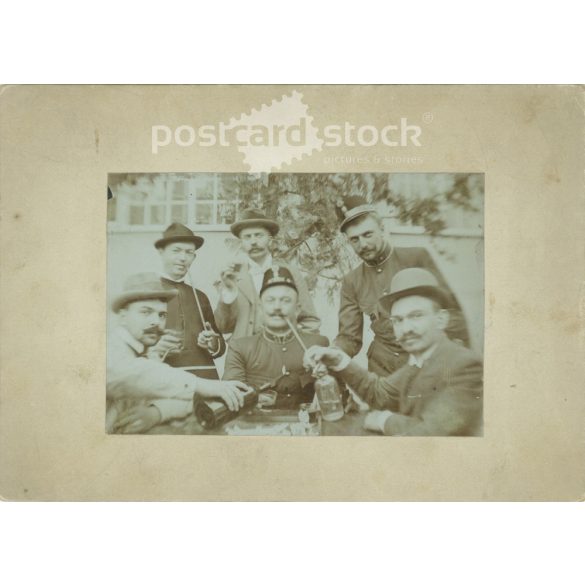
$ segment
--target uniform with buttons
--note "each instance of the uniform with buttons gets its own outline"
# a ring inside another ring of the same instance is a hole
[[[227,353],[223,380],[239,380],[256,388],[267,387],[277,392],[275,407],[285,409],[295,409],[302,403],[312,401],[314,396],[313,378],[302,366],[304,350],[291,331],[280,337],[264,331],[257,335],[231,340]],[[313,345],[324,346],[330,345],[328,339],[321,335],[298,332],[307,348]]]

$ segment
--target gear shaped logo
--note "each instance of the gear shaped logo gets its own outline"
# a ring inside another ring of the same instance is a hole
[[[284,95],[278,100],[274,100],[268,105],[264,105],[258,110],[253,108],[249,114],[244,114],[237,118],[232,118],[226,128],[236,132],[238,149],[244,156],[244,161],[249,168],[249,173],[258,173],[279,170],[284,164],[289,165],[294,161],[320,150],[324,142],[318,135],[318,130],[313,123],[313,119],[308,112],[308,106],[303,101],[303,95],[294,90],[291,95]]]

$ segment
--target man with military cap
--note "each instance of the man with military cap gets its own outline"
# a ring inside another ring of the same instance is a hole
[[[222,356],[226,348],[225,341],[216,324],[213,312],[207,294],[185,281],[196,255],[196,251],[204,244],[204,239],[193,232],[187,227],[179,223],[173,223],[165,231],[162,238],[158,239],[154,244],[160,255],[162,266],[161,281],[164,288],[178,293],[168,302],[167,332],[162,336],[156,348],[169,365],[209,379],[220,379],[213,360]]]
[[[220,274],[220,300],[214,313],[220,332],[232,334],[231,340],[259,333],[262,327],[263,321],[259,295],[263,280],[264,273],[270,268],[279,266],[287,269],[292,275],[297,287],[300,310],[298,314],[298,327],[303,331],[318,333],[320,324],[310,294],[303,277],[294,267],[279,259],[273,258],[270,249],[271,240],[279,231],[278,223],[268,218],[260,209],[248,209],[243,211],[240,219],[231,226],[231,232],[240,240],[241,246],[248,259],[242,264],[231,262]]]
[[[313,368],[323,364],[332,370],[374,409],[365,419],[365,426],[368,430],[382,432],[387,435],[418,436],[481,435],[483,389],[481,360],[469,349],[448,339],[445,333],[449,317],[445,308],[448,304],[450,295],[440,287],[437,278],[429,271],[419,268],[409,268],[398,272],[392,280],[389,293],[380,301],[390,313],[397,341],[408,355],[408,363],[389,376],[383,377],[362,368],[339,348],[310,347],[305,356],[305,366]]]
[[[397,341],[391,322],[378,302],[394,275],[404,268],[417,267],[425,269],[434,274],[443,289],[448,290],[450,319],[447,334],[465,345],[468,344],[468,332],[461,308],[427,250],[420,247],[393,247],[384,232],[383,221],[376,209],[360,196],[346,197],[340,208],[342,218],[340,229],[362,262],[354,269],[344,276],[340,292],[339,331],[333,344],[352,357],[358,354],[363,343],[364,316],[369,317],[374,338],[368,350],[368,369],[383,376],[394,372],[406,362],[407,354]]]
[[[276,265],[266,271],[263,278],[260,294],[261,307],[264,315],[264,326],[260,332],[252,336],[242,337],[230,341],[225,363],[224,380],[240,380],[265,393],[260,395],[260,402],[282,409],[295,409],[302,403],[311,402],[314,396],[313,377],[303,369],[303,356],[304,350],[290,326],[295,326],[299,305],[298,287],[291,272],[286,268]],[[326,346],[330,343],[326,337],[301,331],[296,331],[306,346]],[[269,400],[271,394],[275,402]]]
[[[167,303],[177,296],[177,292],[163,286],[158,275],[154,273],[139,273],[128,278],[123,291],[113,299],[112,310],[117,315],[118,325],[109,333],[107,350],[106,393],[106,432],[142,433],[161,423],[174,419],[184,418],[192,412],[194,397],[217,397],[223,399],[231,410],[236,410],[244,403],[240,390],[247,387],[243,384],[204,379],[163,363],[159,353],[152,349],[157,345],[166,325]]]

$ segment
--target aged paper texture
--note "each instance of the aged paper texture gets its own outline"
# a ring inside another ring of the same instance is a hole
[[[0,88],[1,301],[0,496],[12,500],[581,500],[585,492],[585,293],[584,92],[576,86],[7,86]],[[485,332],[482,340],[484,360],[484,437],[241,437],[177,435],[137,436],[107,435],[104,430],[107,290],[107,177],[123,173],[263,173],[476,173],[485,177],[484,238],[485,268]],[[261,145],[254,129],[302,120],[305,124],[283,144]],[[205,140],[194,129],[221,124],[241,141],[226,147],[208,127]],[[325,127],[353,125],[353,134],[324,132]],[[391,125],[384,144],[379,130]]]

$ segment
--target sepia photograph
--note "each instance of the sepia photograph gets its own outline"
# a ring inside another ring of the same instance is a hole
[[[378,85],[178,86],[8,87],[0,101],[2,113],[3,259],[16,278],[3,280],[3,382],[0,387],[0,493],[14,500],[265,501],[415,501],[576,500],[583,494],[582,300],[583,214],[578,212],[582,190],[583,88],[575,86],[390,86]],[[22,128],[38,128],[32,138]]]
[[[278,20],[262,6],[173,3],[153,11],[119,4],[78,17],[72,6],[13,4],[5,11],[6,83],[0,87],[0,295],[0,519],[5,583],[108,583],[112,580],[147,585],[188,578],[259,585],[307,580],[348,584],[376,582],[385,576],[415,584],[508,582],[582,584],[581,547],[585,491],[585,240],[585,87],[575,76],[582,19],[565,3],[562,10],[530,10],[491,4],[478,27],[460,3],[391,8],[383,19],[383,6],[297,5]]]
[[[484,174],[478,173],[112,173],[108,175],[106,432],[113,434],[333,436],[481,436],[483,432],[483,398],[484,272],[483,239]]]

